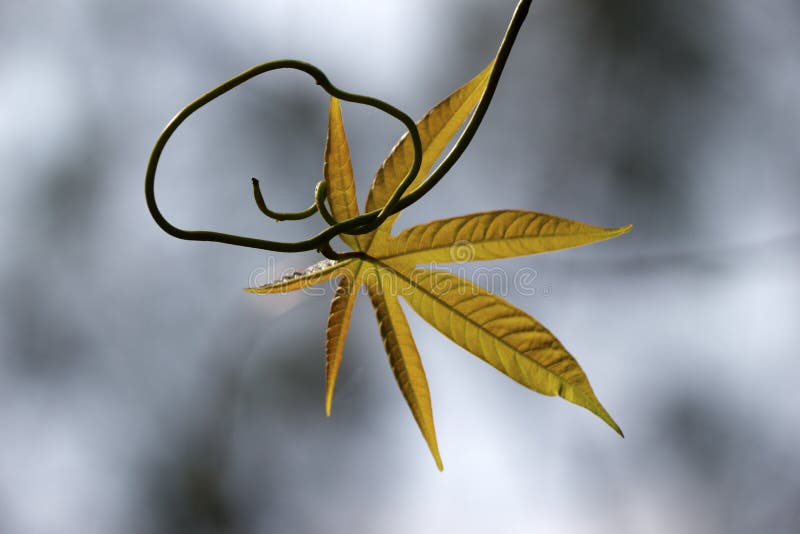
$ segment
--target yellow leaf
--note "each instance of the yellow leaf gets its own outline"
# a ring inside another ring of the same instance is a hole
[[[485,90],[494,61],[474,78],[435,106],[417,124],[421,139],[423,151],[421,168],[414,182],[406,191],[410,192],[423,181],[446,147],[470,115]],[[366,203],[366,212],[382,208],[411,168],[414,156],[413,145],[409,136],[405,134],[391,151],[374,178]],[[391,233],[392,225],[399,213],[388,219],[376,230],[363,239],[362,245],[369,245],[378,235]]]
[[[556,395],[585,408],[598,416],[622,436],[621,430],[606,411],[596,397],[586,376],[577,362],[548,330],[532,317],[495,295],[453,274],[429,269],[410,269],[404,266],[391,264],[401,284],[400,293],[420,316],[460,346],[471,352],[514,380],[531,389],[545,395]]]
[[[345,132],[339,100],[332,96],[330,101],[328,129],[323,166],[323,174],[328,186],[327,195],[333,217],[338,221],[342,221],[355,217],[359,214],[354,177],[349,148]],[[356,250],[360,250],[359,245],[360,236],[341,234],[341,238],[347,245]]]
[[[415,269],[413,265],[497,259],[568,248],[615,237],[629,231],[631,227],[603,228],[546,214],[516,210],[479,213],[440,220],[412,227],[392,238],[391,228],[399,213],[388,218],[378,229],[363,235],[341,235],[342,241],[358,252],[341,261],[321,266],[262,287],[246,290],[253,293],[277,293],[298,290],[337,276],[341,277],[331,305],[326,334],[326,374],[325,413],[330,416],[333,394],[358,288],[366,286],[379,323],[380,332],[394,377],[440,470],[442,465],[436,437],[429,389],[423,365],[398,297],[402,295],[417,313],[452,340],[522,385],[545,395],[556,395],[592,411],[622,436],[621,430],[599,402],[579,364],[547,329],[529,315],[480,287],[449,273],[427,269]],[[423,151],[420,171],[408,193],[421,184],[471,114],[484,93],[494,64],[490,66],[433,108],[418,124]],[[339,101],[331,98],[323,175],[328,187],[327,201],[336,220],[350,219],[359,215],[354,177]],[[407,133],[395,146],[375,176],[366,203],[367,212],[382,208],[411,168],[415,154]]]
[[[352,311],[361,283],[360,274],[363,266],[359,265],[353,269],[355,273],[352,277],[348,274],[341,277],[331,304],[326,333],[326,379],[325,410],[328,417],[331,413],[331,407],[335,384],[342,357],[343,350],[349,326]]]
[[[396,380],[440,470],[444,469],[436,440],[430,395],[424,369],[404,314],[390,284],[391,280],[383,277],[377,269],[372,269],[372,273],[364,278],[375,310],[387,355]]]
[[[303,289],[325,281],[331,278],[346,272],[350,272],[355,260],[346,260],[335,262],[328,260],[324,260],[309,267],[302,272],[295,272],[294,275],[286,275],[283,279],[255,288],[245,288],[246,292],[257,294],[264,294],[285,293]]]
[[[629,231],[631,226],[619,228],[602,228],[551,215],[533,212],[508,210],[479,213],[435,221],[407,229],[385,243],[385,250],[380,250],[380,259],[394,259],[413,264],[426,263],[446,263],[488,260],[533,254],[578,246],[615,237]],[[378,247],[379,243],[375,243],[372,248]]]

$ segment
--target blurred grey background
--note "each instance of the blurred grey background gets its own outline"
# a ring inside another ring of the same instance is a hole
[[[170,117],[198,95],[253,64],[288,56],[315,62],[342,88],[382,97],[416,117],[482,68],[492,57],[515,3],[454,0],[259,2],[0,2],[0,475],[0,532],[17,534],[357,532],[794,533],[800,531],[799,271],[800,263],[800,3],[793,1],[544,0],[536,2],[487,117],[469,152],[440,186],[401,217],[398,228],[435,218],[500,208],[534,209],[605,226],[636,225],[631,235],[580,249],[493,263],[510,273],[535,268],[534,296],[508,291],[507,298],[551,328],[583,365],[599,397],[627,434],[622,441],[596,417],[562,400],[536,396],[465,352],[409,312],[429,378],[445,472],[439,474],[390,373],[367,298],[357,303],[331,419],[323,414],[323,337],[329,297],[299,295],[252,296],[242,291],[254,273],[310,264],[314,253],[292,256],[175,240],[158,229],[145,209],[142,182],[150,147]],[[176,225],[298,240],[323,227],[318,220],[278,224],[262,218],[250,199],[250,176],[259,176],[273,209],[305,208],[320,176],[328,99],[304,74],[281,73],[257,79],[191,118],[166,149],[156,187],[162,210]],[[382,114],[347,104],[345,114],[362,202],[374,171],[403,129]]]

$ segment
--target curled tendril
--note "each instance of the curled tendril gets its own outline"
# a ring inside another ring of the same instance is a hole
[[[318,209],[316,202],[305,210],[298,212],[278,212],[270,210],[266,205],[265,201],[261,192],[259,181],[253,176],[252,181],[254,198],[258,208],[264,215],[277,221],[292,220],[301,220],[309,217],[316,213]]]
[[[422,159],[422,146],[419,132],[415,123],[407,114],[379,99],[347,92],[335,87],[320,69],[308,63],[295,60],[278,60],[255,66],[241,73],[201,96],[182,109],[166,126],[157,139],[148,162],[145,179],[145,196],[150,213],[156,222],[166,233],[180,239],[217,242],[251,248],[281,252],[298,252],[316,249],[332,259],[348,256],[335,253],[330,246],[330,240],[343,233],[354,235],[367,233],[374,230],[390,216],[404,209],[420,199],[436,185],[461,157],[477,131],[491,101],[514,43],[530,8],[532,0],[520,0],[499,48],[485,91],[477,105],[474,114],[450,152],[434,171],[414,190],[406,193],[420,171]],[[342,221],[335,221],[325,205],[327,183],[321,180],[316,187],[314,203],[308,209],[298,212],[276,212],[267,208],[257,179],[253,178],[253,193],[258,208],[267,216],[276,220],[298,220],[307,218],[318,212],[329,225],[327,229],[304,241],[294,242],[273,241],[203,230],[184,230],[169,223],[159,209],[155,198],[154,185],[158,162],[169,139],[186,119],[208,103],[257,76],[280,69],[298,70],[310,75],[320,87],[330,95],[344,101],[368,105],[389,114],[404,124],[412,141],[414,156],[412,166],[384,206],[380,209]]]
[[[348,233],[369,222],[378,226],[389,214],[384,212],[393,207],[391,201],[379,212],[375,212],[334,224],[310,239],[293,243],[265,240],[210,231],[193,231],[181,229],[168,222],[161,213],[156,203],[154,189],[155,175],[159,159],[169,139],[184,121],[202,107],[238,86],[261,74],[281,69],[291,69],[307,73],[330,95],[341,100],[368,105],[385,112],[401,121],[406,127],[414,145],[414,161],[409,172],[398,187],[401,195],[410,186],[420,169],[422,152],[420,136],[413,119],[393,106],[375,98],[346,92],[333,85],[322,71],[313,65],[295,60],[279,60],[252,67],[206,93],[185,107],[169,122],[156,141],[147,168],[145,180],[145,194],[149,210],[156,223],[167,233],[180,239],[218,242],[252,248],[282,252],[296,252],[318,249],[340,233]],[[317,210],[320,202],[314,202]],[[267,214],[274,213],[266,209]]]

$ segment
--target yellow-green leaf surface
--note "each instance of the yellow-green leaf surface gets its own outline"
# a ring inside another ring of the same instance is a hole
[[[326,332],[326,382],[325,405],[326,415],[330,417],[333,394],[349,326],[352,311],[361,283],[361,277],[362,267],[359,260],[359,265],[355,267],[353,276],[346,274],[340,278],[336,291],[331,303]]]
[[[603,228],[551,215],[533,212],[508,210],[479,213],[435,221],[407,229],[394,238],[374,243],[372,249],[378,249],[380,259],[395,259],[415,264],[422,263],[445,263],[487,260],[526,255],[579,246],[615,237],[629,231],[631,227],[615,228]]]
[[[371,274],[364,277],[378,321],[381,334],[393,373],[411,411],[427,443],[439,469],[443,469],[436,439],[429,389],[424,369],[409,327],[391,283],[387,284],[388,279],[374,268]]]
[[[567,400],[588,409],[602,419],[622,436],[622,432],[596,397],[586,376],[577,362],[548,330],[532,317],[495,295],[451,273],[427,269],[408,269],[403,266],[392,265],[401,284],[400,293],[420,316],[460,346],[471,352],[519,383],[544,395],[558,395]]]
[[[333,96],[330,101],[328,128],[324,159],[323,174],[328,186],[327,195],[332,215],[338,222],[355,217],[359,214],[352,164],[343,122],[340,101]],[[341,234],[341,238],[349,247],[359,250],[360,236]]]
[[[546,395],[558,395],[595,413],[621,435],[621,431],[597,399],[583,370],[557,339],[535,319],[495,295],[453,274],[427,269],[415,269],[414,265],[497,259],[573,247],[615,237],[629,231],[630,227],[604,228],[541,213],[515,210],[471,214],[414,226],[393,237],[390,232],[398,214],[391,216],[377,229],[362,236],[342,235],[342,241],[359,253],[337,262],[326,261],[265,286],[247,289],[250,293],[281,293],[302,289],[335,277],[341,277],[331,305],[326,334],[326,373],[325,412],[329,414],[353,307],[360,287],[366,285],[377,317],[384,346],[397,383],[438,466],[443,469],[435,433],[430,394],[424,368],[399,301],[401,294],[417,313],[452,340],[526,387]],[[421,170],[408,192],[421,184],[470,115],[486,89],[493,64],[431,109],[418,124],[423,148]],[[359,215],[353,171],[339,100],[331,98],[323,173],[328,188],[327,201],[334,219],[341,221]],[[412,144],[407,134],[395,146],[375,176],[366,203],[367,212],[382,208],[411,168],[414,154]]]
[[[352,273],[352,267],[361,262],[356,260],[346,260],[335,262],[324,260],[311,266],[295,276],[288,276],[280,280],[255,288],[245,288],[245,291],[256,294],[262,294],[285,293],[300,290],[328,280],[344,273]]]
[[[414,182],[406,191],[410,192],[422,182],[449,143],[467,119],[485,91],[494,61],[474,78],[435,106],[417,124],[421,139],[423,151],[421,168]],[[411,168],[414,157],[413,143],[407,133],[401,139],[388,156],[375,176],[367,198],[366,212],[382,208]],[[366,236],[362,244],[367,245],[376,240],[380,243],[381,235],[389,236],[392,225],[399,213],[388,219],[374,232]]]

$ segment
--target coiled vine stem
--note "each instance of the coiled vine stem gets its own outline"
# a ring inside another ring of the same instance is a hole
[[[461,157],[477,131],[487,111],[514,43],[528,13],[532,0],[520,0],[516,8],[500,46],[485,91],[477,105],[472,117],[449,153],[434,171],[416,189],[406,192],[419,173],[422,161],[422,144],[416,124],[407,114],[379,99],[344,91],[336,87],[320,69],[308,63],[292,59],[278,60],[258,65],[244,71],[201,96],[182,109],[166,126],[157,139],[148,162],[145,178],[145,195],[148,208],[155,222],[167,233],[179,239],[217,242],[244,247],[281,252],[301,252],[315,249],[333,259],[343,257],[331,249],[330,240],[341,234],[359,235],[373,231],[390,216],[406,208],[419,200],[436,185]],[[154,188],[157,166],[167,142],[184,121],[201,108],[229,91],[260,75],[280,69],[290,69],[307,73],[328,94],[341,100],[366,105],[381,110],[403,123],[411,139],[414,155],[412,166],[384,206],[380,209],[342,221],[336,221],[325,206],[326,184],[323,180],[316,186],[314,202],[308,209],[298,212],[274,212],[267,207],[257,179],[252,178],[254,198],[259,209],[267,216],[276,220],[300,220],[319,213],[329,226],[314,236],[302,241],[294,242],[276,241],[203,230],[187,230],[176,227],[164,217],[157,205]]]

